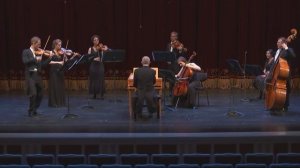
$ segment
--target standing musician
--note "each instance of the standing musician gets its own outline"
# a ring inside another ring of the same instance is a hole
[[[141,64],[144,65],[140,68],[139,68],[134,71],[134,84],[133,84],[137,89],[136,93],[138,97],[137,103],[136,105],[135,112],[139,118],[142,118],[142,110],[144,102],[145,99],[147,104],[149,114],[149,118],[151,118],[153,113],[155,112],[155,105],[153,101],[154,89],[154,85],[156,82],[155,74],[155,70],[154,70],[149,67],[150,65],[150,59],[147,55],[142,58]]]
[[[181,42],[179,42],[178,37],[178,33],[174,31],[173,30],[170,34],[170,41],[167,45],[167,51],[168,51],[172,52],[175,56],[176,60],[175,60],[172,62],[168,62],[169,66],[169,70],[173,71],[175,74],[179,72],[180,68],[176,62],[179,57],[181,57],[181,56],[186,58],[187,56],[187,50]]]
[[[279,62],[279,58],[285,59],[287,62],[289,67],[291,67],[291,60],[296,57],[295,53],[293,49],[288,47],[287,42],[288,42],[286,38],[284,37],[279,37],[277,41],[277,48],[278,48],[275,55],[274,60],[274,66],[278,60]],[[285,101],[283,109],[282,108],[279,112],[283,112],[284,113],[288,111],[289,104],[289,100],[291,89],[291,80],[290,73],[286,80],[286,101]],[[274,111],[273,113],[275,114],[278,113],[278,111]]]
[[[61,107],[66,106],[65,95],[64,73],[61,69],[65,61],[64,56],[64,54],[62,50],[62,41],[59,39],[54,39],[52,45],[54,55],[51,62],[48,64],[50,64],[49,77],[49,95],[48,106],[51,107]]]
[[[185,57],[179,57],[177,61],[178,65],[180,65],[181,69],[175,76],[178,80],[188,80],[188,83],[187,94],[182,96],[181,97],[180,101],[181,100],[180,104],[181,104],[184,106],[190,107],[194,107],[196,104],[196,98],[195,91],[196,87],[200,86],[200,77],[197,72],[201,71],[201,67],[194,63],[188,63]],[[183,77],[182,74],[184,69],[192,72],[192,76],[187,79],[179,79]],[[178,98],[179,97],[174,97],[173,104],[175,99],[175,102]],[[174,89],[176,89],[175,87]]]
[[[263,74],[256,77],[256,78],[253,84],[255,88],[259,90],[259,94],[258,98],[261,99],[262,99],[264,93],[265,85],[265,81],[266,77],[270,72],[271,68],[274,64],[274,60],[273,51],[272,49],[269,49],[267,50],[265,55],[267,59],[266,62],[264,66]]]
[[[43,86],[41,74],[41,67],[47,64],[51,61],[53,54],[52,52],[47,51],[40,49],[41,45],[41,40],[39,37],[35,36],[33,37],[32,37],[30,42],[31,44],[30,48],[26,49],[23,50],[22,55],[22,60],[25,65],[25,78],[27,86],[27,94],[29,97],[29,103],[28,116],[30,117],[34,117],[38,115],[37,110],[37,109],[40,105],[43,97]],[[42,61],[42,55],[46,55],[50,57],[44,61]]]
[[[100,37],[97,35],[93,35],[91,38],[91,40],[93,44],[93,46],[88,49],[88,54],[95,54],[96,56],[91,58],[91,62],[89,70],[89,94],[91,94],[93,95],[93,99],[96,99],[98,93],[99,95],[100,93],[100,99],[104,99],[105,86],[104,75],[104,65],[102,60],[103,56],[103,51],[107,51],[108,49],[108,47],[100,42]]]

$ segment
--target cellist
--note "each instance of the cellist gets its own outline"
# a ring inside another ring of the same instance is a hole
[[[193,107],[196,105],[196,101],[195,90],[200,84],[199,80],[197,78],[197,72],[201,71],[201,67],[196,64],[192,62],[188,62],[185,57],[179,57],[177,61],[178,65],[182,68],[181,69],[175,76],[177,79],[181,76],[182,72],[185,67],[187,68],[186,70],[192,71],[192,76],[187,79],[189,81],[187,93],[186,95],[182,96],[180,104],[182,104],[187,107]],[[177,100],[175,96],[173,102]]]
[[[275,55],[274,60],[275,63],[280,60],[278,59],[281,58],[282,58],[286,60],[291,70],[291,62],[292,58],[295,58],[296,56],[293,49],[288,47],[287,42],[288,42],[286,38],[284,37],[279,37],[277,41],[277,48],[278,48]],[[288,111],[289,104],[289,100],[291,89],[291,82],[290,73],[288,77],[286,80],[286,100],[283,109],[279,110],[281,111],[276,111],[272,112],[275,114],[278,113],[282,114],[282,112],[285,113]],[[277,64],[273,64],[275,65]]]

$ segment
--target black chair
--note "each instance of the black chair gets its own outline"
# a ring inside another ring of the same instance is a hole
[[[53,164],[51,165],[35,165],[31,168],[64,168],[64,166],[62,165],[57,165]]]
[[[183,157],[183,163],[188,164],[197,164],[201,166],[202,164],[206,164],[210,163],[210,161],[211,155],[209,154],[183,154],[182,159]]]
[[[102,165],[101,168],[132,168],[132,166],[130,165],[114,164],[112,165]]]
[[[167,166],[171,164],[178,164],[179,162],[179,154],[153,154],[151,158],[152,158],[152,163],[155,164],[163,164]]]
[[[171,164],[167,167],[170,168],[199,168],[201,167],[197,164]]]
[[[235,165],[236,164],[242,163],[242,155],[238,153],[224,153],[222,154],[214,154],[214,163],[229,164]]]
[[[276,161],[277,159],[277,163],[299,163],[300,165],[300,153],[278,153],[277,156]]]
[[[248,163],[266,164],[268,165],[274,162],[274,157],[272,153],[248,153],[246,154],[245,155],[245,162]]]
[[[235,168],[267,168],[267,165],[265,164],[260,164],[250,163],[246,163],[244,164],[237,164],[236,163]]]
[[[87,164],[84,164],[80,165],[68,165],[67,168],[98,168],[98,165]]]
[[[54,155],[50,154],[29,154],[25,157],[27,162],[30,166],[37,165],[54,164]]]
[[[162,164],[144,164],[140,165],[135,165],[135,168],[166,168],[166,166]]]
[[[18,165],[22,164],[22,155],[14,154],[4,154],[0,155],[0,165],[10,165],[15,164],[13,165]]]
[[[207,73],[199,72],[196,74],[195,73],[196,77],[195,78],[197,79],[195,80],[200,82],[200,85],[194,89],[197,91],[195,92],[197,100],[197,107],[201,106],[200,105],[200,94],[201,92],[205,92],[206,96],[207,105],[209,106],[210,105],[209,101],[208,92],[206,88],[204,87],[203,82],[207,80],[208,76],[208,74]]]
[[[204,164],[203,163],[202,168],[233,168],[232,164],[219,164],[215,163],[213,164]]]
[[[285,163],[280,163],[278,164],[272,164],[268,167],[271,168],[300,168],[300,164]]]
[[[72,165],[81,164],[85,164],[85,157],[84,155],[76,154],[59,154],[61,155],[57,155],[57,163],[60,164],[65,165],[63,166]]]
[[[113,154],[92,154],[88,156],[88,163],[91,164],[95,164],[101,166],[101,165],[105,165],[116,164],[117,162],[117,156]]]
[[[134,165],[132,166],[139,164],[148,164],[149,162],[149,156],[146,154],[121,154],[120,157],[121,164],[130,165]]]

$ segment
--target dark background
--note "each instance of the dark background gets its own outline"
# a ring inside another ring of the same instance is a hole
[[[244,63],[244,51],[248,51],[247,63],[263,65],[265,61],[265,51],[269,48],[276,49],[276,41],[279,36],[289,36],[291,27],[300,28],[300,0],[295,0],[0,0],[0,44],[1,58],[0,67],[2,74],[8,74],[9,70],[23,70],[24,66],[21,61],[21,53],[23,49],[29,47],[29,41],[32,36],[36,35],[42,38],[42,47],[45,43],[47,38],[51,34],[51,39],[46,49],[51,49],[52,39],[59,38],[63,40],[63,47],[69,39],[69,48],[85,54],[91,44],[90,37],[94,34],[100,34],[102,42],[112,48],[127,50],[126,61],[116,67],[126,70],[140,65],[140,60],[143,55],[151,55],[151,50],[165,50],[166,44],[169,40],[169,33],[174,30],[179,31],[180,39],[188,49],[197,51],[198,54],[194,61],[206,70],[217,68],[226,68],[226,59],[235,58]],[[300,41],[296,39],[291,45],[299,55],[300,51]],[[294,61],[295,67],[300,65],[299,57]]]

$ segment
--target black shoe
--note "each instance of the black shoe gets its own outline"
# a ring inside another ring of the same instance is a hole
[[[271,109],[270,114],[276,116],[280,116],[284,115],[284,112],[281,110],[272,110]]]

